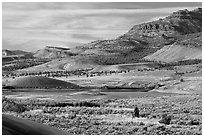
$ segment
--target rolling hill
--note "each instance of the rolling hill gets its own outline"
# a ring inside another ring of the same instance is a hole
[[[71,83],[55,79],[43,77],[44,76],[37,76],[33,77],[28,76],[24,77],[18,78],[10,82],[7,86],[10,86],[16,88],[37,88],[46,89],[44,88],[49,89],[53,88],[68,89],[75,89],[80,88],[79,86]]]
[[[41,58],[61,58],[68,57],[76,55],[75,53],[69,51],[71,50],[69,48],[55,47],[47,46],[43,49],[39,50],[38,51],[34,53],[34,57]]]

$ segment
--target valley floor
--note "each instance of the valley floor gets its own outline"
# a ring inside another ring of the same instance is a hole
[[[132,71],[128,73],[115,74],[104,76],[84,77],[86,76],[58,77],[54,78],[73,83],[85,87],[95,87],[92,89],[81,90],[58,89],[32,89],[10,90],[3,90],[3,114],[10,115],[21,118],[30,120],[57,128],[64,131],[68,134],[107,135],[158,135],[182,135],[187,134],[189,135],[202,134],[202,82],[201,71],[190,74],[184,74],[181,78],[174,75],[175,72],[170,70],[158,70],[146,72]],[[149,87],[154,86],[154,88],[148,92],[139,92],[136,90],[129,90],[111,89],[107,92],[100,88],[104,86],[135,87]],[[140,113],[140,117],[133,118],[132,115],[135,105],[139,108]],[[9,83],[12,79],[8,78],[2,82]]]
[[[43,100],[27,99],[25,100],[15,101],[26,106],[26,110],[22,112],[13,112],[16,110],[4,110],[3,114],[13,115],[13,116],[34,121],[40,123],[52,126],[60,129],[65,131],[69,134],[105,134],[109,135],[116,134],[171,134],[177,135],[190,134],[202,134],[202,98],[201,94],[165,94],[143,93],[134,94],[129,98],[121,98],[115,98],[122,94],[129,94],[127,93],[115,93],[115,97],[110,94],[109,98],[86,100],[88,102],[94,104],[99,104],[99,106],[87,106],[83,104],[81,99],[77,99],[78,105],[72,106],[69,102],[64,106],[58,102],[53,105],[48,105],[53,103],[53,101],[48,100],[46,106]],[[140,109],[140,118],[133,118],[132,115],[135,104]],[[170,123],[162,123],[161,121],[163,114],[167,114],[167,116],[171,117]]]

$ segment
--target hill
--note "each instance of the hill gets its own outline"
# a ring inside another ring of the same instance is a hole
[[[47,46],[43,49],[39,50],[38,51],[34,53],[34,57],[41,58],[60,58],[72,56],[77,55],[74,53],[69,51],[71,50],[69,48],[55,47]]]
[[[67,82],[55,79],[39,76],[31,77],[27,76],[25,77],[21,77],[14,80],[10,82],[7,86],[11,86],[15,88],[35,88],[46,89],[44,88],[48,89],[52,88],[69,89],[73,89],[80,88],[80,87],[74,84]]]
[[[2,61],[4,62],[8,62],[18,60],[25,59],[29,59],[33,58],[33,53],[20,50],[8,50],[4,49],[3,51],[2,49]]]

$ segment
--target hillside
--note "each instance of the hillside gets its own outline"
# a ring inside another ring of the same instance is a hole
[[[164,46],[163,48],[152,54],[145,57],[143,58],[146,60],[155,61],[170,62],[174,62],[184,60],[202,59],[202,38],[201,33],[193,33],[195,34],[186,35],[178,40],[178,41],[171,45]]]
[[[173,44],[174,45],[170,45],[166,46],[159,50],[155,53],[151,55],[149,55],[145,57],[144,58],[144,59],[154,61],[170,62],[174,62],[184,60],[201,59],[202,59],[202,50],[201,50],[198,48],[191,48],[179,45]]]
[[[137,62],[141,59],[159,50],[166,45],[170,45],[178,41],[184,37],[187,39],[192,36],[188,35],[196,33],[201,37],[202,25],[202,10],[203,9],[199,8],[191,11],[185,10],[180,10],[171,14],[171,15],[165,18],[154,21],[141,24],[133,26],[127,33],[113,40],[100,40],[89,43],[79,47],[77,47],[78,50],[82,50],[85,54],[89,56],[88,59],[90,59],[94,62],[101,65],[111,65],[125,63],[130,63]],[[194,45],[196,43],[190,40],[186,43]]]

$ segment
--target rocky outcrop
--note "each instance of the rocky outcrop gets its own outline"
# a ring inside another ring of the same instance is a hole
[[[171,33],[188,34],[192,33],[201,32],[202,30],[202,10],[203,9],[199,8],[192,11],[188,11],[187,9],[183,10],[178,10],[180,11],[174,12],[169,16],[163,19],[160,19],[156,21],[145,23],[139,25],[135,25],[126,35],[132,35],[136,33],[142,34],[145,33],[156,32],[152,34],[152,36],[156,35],[156,36],[165,32],[166,33]]]

